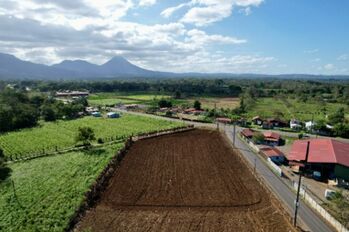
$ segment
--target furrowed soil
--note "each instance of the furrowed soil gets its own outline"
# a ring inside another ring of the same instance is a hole
[[[219,132],[202,130],[191,131],[138,141],[131,148],[111,180],[105,192],[101,193],[101,199],[93,209],[89,210],[77,226],[76,230],[81,231],[235,231],[295,231],[283,215],[274,198],[262,187],[239,157]]]

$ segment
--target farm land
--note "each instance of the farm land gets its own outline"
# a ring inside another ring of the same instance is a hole
[[[124,145],[124,139],[111,144],[106,144],[100,147],[95,147],[89,150],[84,150],[69,152],[52,156],[48,156],[27,161],[11,162],[7,165],[12,171],[10,179],[0,183],[0,231],[65,231],[71,218],[84,199],[84,195],[109,162]],[[95,130],[96,137],[124,137],[143,133],[173,128],[183,125],[180,123],[172,122],[144,117],[125,114],[120,119],[109,119],[86,117],[82,119],[67,121],[60,121],[56,123],[45,123],[40,127],[13,132],[1,135],[1,146],[5,148],[5,154],[13,154],[14,148],[17,155],[46,148],[50,145],[64,147],[73,145],[77,128],[81,126],[89,126]]]
[[[214,231],[293,231],[292,227],[283,214],[276,201],[260,184],[218,131],[194,130],[191,131],[138,141],[133,145],[110,181],[106,191],[102,193],[101,199],[95,207],[89,211],[78,225],[77,230],[82,231]]]
[[[156,120],[145,117],[125,114],[121,118],[117,119],[96,118],[92,117],[86,117],[79,119],[67,121],[47,122],[38,127],[28,129],[24,129],[16,132],[11,132],[0,135],[0,146],[4,151],[5,157],[9,158],[11,157],[16,159],[26,157],[31,154],[39,154],[74,147],[76,143],[74,139],[79,127],[88,126],[94,130],[96,138],[100,138],[105,141],[112,140],[121,140],[133,134],[159,130],[164,129],[168,129],[182,125],[181,123],[171,122],[163,120]]]
[[[318,102],[313,100],[304,102],[292,98],[278,97],[273,98],[269,97],[260,97],[255,100],[254,104],[248,107],[247,111],[244,115],[247,119],[251,119],[256,116],[259,116],[263,118],[279,118],[287,120],[294,119],[294,118],[303,121],[310,121],[314,115],[314,121],[325,120],[326,116],[334,112],[338,109],[342,107],[345,109],[347,118],[349,119],[349,109],[347,105],[339,103],[334,103]],[[135,104],[156,105],[157,101],[163,98],[171,101],[174,106],[179,106],[192,107],[195,100],[200,101],[202,108],[207,110],[218,109],[233,110],[240,106],[240,99],[232,97],[218,97],[212,96],[184,97],[180,99],[175,99],[169,94],[145,93],[147,92],[137,93],[128,93],[128,94],[120,92],[121,93],[98,93],[94,94],[89,97],[89,104],[96,106],[102,106],[119,104]]]
[[[45,157],[24,162],[19,162],[8,165],[12,169],[11,178],[15,186],[14,190],[11,181],[0,183],[0,231],[64,231],[75,211],[80,205],[84,199],[84,194],[89,188],[110,160],[124,144],[120,143],[91,151],[71,152],[61,155]]]

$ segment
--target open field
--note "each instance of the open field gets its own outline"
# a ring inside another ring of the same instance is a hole
[[[220,98],[216,97],[199,97],[201,98],[191,99],[192,102],[196,101],[194,100],[198,100],[201,102],[202,106],[202,108],[207,109],[214,109],[215,107],[218,109],[224,108],[225,109],[233,109],[239,106],[240,102],[240,99],[238,98],[234,98],[224,97]]]
[[[347,114],[349,113],[349,109],[346,105],[337,103],[306,102],[300,102],[294,99],[286,98],[287,99],[273,98],[259,98],[251,109],[248,110],[247,117],[251,118],[258,115],[264,118],[280,116],[281,118],[290,119],[295,118],[299,120],[306,121],[311,121],[314,112],[314,120],[318,120],[325,119],[327,114],[328,115],[336,111],[338,108],[343,107],[346,109]]]
[[[34,154],[45,152],[58,150],[74,146],[76,141],[74,139],[79,127],[87,126],[91,127],[94,131],[97,139],[100,138],[104,139],[112,137],[115,139],[116,137],[129,136],[133,134],[173,128],[182,124],[175,122],[171,122],[164,120],[154,119],[146,117],[124,114],[120,119],[112,119],[88,117],[80,119],[68,121],[61,121],[50,123],[44,123],[39,127],[28,129],[24,129],[17,132],[12,132],[0,135],[0,147],[4,150],[5,156],[25,157],[29,154]]]
[[[157,94],[149,93],[150,94],[142,93],[137,94],[123,93],[97,93],[90,96],[89,95],[88,101],[90,105],[97,106],[113,105],[121,103],[124,104],[136,104],[147,103],[155,99],[167,98],[171,96],[161,94]]]
[[[115,144],[100,149],[89,152],[74,152],[27,161],[10,164],[9,166],[12,170],[11,180],[14,180],[16,196],[14,194],[11,182],[7,181],[0,184],[0,231],[64,231],[68,224],[71,217],[84,199],[84,195],[96,178],[103,170],[110,160],[124,144]]]
[[[97,206],[89,211],[76,228],[81,231],[212,231],[293,231],[293,229],[276,205],[276,200],[266,192],[219,132],[212,131],[195,130],[188,132],[174,134],[136,142],[122,162],[121,166],[115,173]]]

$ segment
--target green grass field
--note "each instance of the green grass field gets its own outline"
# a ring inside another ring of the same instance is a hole
[[[314,113],[314,120],[326,119],[326,115],[328,115],[336,111],[338,108],[343,107],[345,108],[347,113],[349,113],[348,107],[342,104],[334,103],[328,103],[308,102],[304,103],[298,101],[294,99],[287,99],[263,98],[259,98],[255,103],[253,107],[248,110],[247,117],[251,118],[258,115],[264,118],[275,117],[279,116],[282,118],[289,120],[293,118],[304,121],[308,121],[312,119]]]
[[[89,188],[110,160],[124,144],[114,144],[95,151],[87,153],[79,152],[73,152],[60,155],[41,158],[29,161],[10,164],[9,166],[12,170],[11,180],[13,180],[15,186],[16,198],[10,180],[0,183],[0,231],[64,231],[76,209],[80,206],[84,198],[84,194]]]
[[[75,143],[74,139],[79,127],[87,126],[93,128],[97,139],[99,138],[106,139],[104,138],[127,136],[134,134],[170,128],[176,127],[182,124],[175,122],[171,122],[164,120],[156,120],[151,118],[125,114],[120,119],[112,119],[88,117],[80,119],[68,121],[61,121],[50,123],[44,123],[39,127],[29,129],[25,129],[17,132],[11,132],[6,134],[0,135],[0,147],[4,150],[5,156],[27,157],[30,154],[43,153],[43,148],[45,152],[59,150],[70,147],[74,147]]]
[[[88,101],[90,105],[94,106],[98,106],[113,105],[121,103],[124,104],[141,104],[141,103],[145,104],[150,102],[155,99],[168,98],[171,96],[162,94],[146,93],[140,93],[136,94],[132,93],[124,93],[116,92],[114,93],[97,93],[90,96],[89,95]]]

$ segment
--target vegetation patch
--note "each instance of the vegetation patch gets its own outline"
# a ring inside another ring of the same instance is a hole
[[[76,143],[75,138],[78,132],[79,128],[87,125],[94,131],[97,141],[100,137],[103,141],[116,140],[125,138],[133,134],[143,133],[147,132],[173,128],[183,124],[182,123],[166,121],[167,120],[156,120],[151,118],[133,115],[125,114],[119,119],[112,119],[88,117],[80,119],[68,121],[61,121],[44,123],[39,127],[26,129],[16,132],[11,132],[1,135],[0,136],[0,146],[4,151],[5,157],[15,159],[28,156],[28,154],[40,154],[68,148],[70,147],[74,147]]]
[[[9,231],[63,231],[67,226],[71,218],[84,199],[84,194],[94,182],[96,178],[102,171],[116,152],[122,148],[122,143],[104,147],[103,149],[95,149],[90,151],[80,152],[73,152],[57,156],[46,157],[25,162],[14,163],[9,165],[12,170],[11,179],[0,184],[0,231],[4,230]]]

